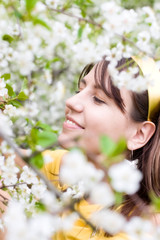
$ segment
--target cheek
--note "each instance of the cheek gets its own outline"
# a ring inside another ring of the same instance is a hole
[[[106,135],[113,139],[113,140],[117,141],[120,137],[124,136],[125,137],[127,129],[128,129],[128,122],[124,115],[121,113],[114,111],[116,112],[111,112],[110,114],[98,113],[94,116],[92,116],[92,121],[91,119],[90,123],[86,129],[86,133],[84,133],[88,136],[90,136],[90,139],[94,138],[97,143],[97,138],[98,140],[101,135]]]

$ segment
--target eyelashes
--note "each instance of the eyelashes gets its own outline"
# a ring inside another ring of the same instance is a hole
[[[107,104],[102,100],[100,99],[95,96],[93,96],[94,101],[97,103],[102,104]]]
[[[95,103],[101,104],[105,104],[107,103],[95,96],[93,96],[93,99]],[[75,94],[77,94],[81,92],[82,91],[79,90],[75,91]]]

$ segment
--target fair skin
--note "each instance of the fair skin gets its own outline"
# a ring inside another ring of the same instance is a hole
[[[106,96],[102,89],[96,87],[94,77],[95,67],[81,80],[78,93],[66,101],[66,112],[65,110],[66,119],[63,125],[62,132],[59,137],[59,142],[64,148],[68,148],[73,147],[77,144],[85,150],[96,154],[99,153],[99,139],[101,135],[107,135],[116,142],[121,137],[125,137],[127,141],[128,149],[132,150],[141,147],[148,139],[152,133],[149,129],[151,128],[147,126],[151,124],[145,121],[145,128],[143,125],[144,123],[137,123],[133,121],[130,117],[130,113],[132,106],[132,101],[130,92],[127,89],[123,88],[120,90],[122,98],[124,102],[125,106],[125,113],[123,113],[114,101],[114,100]],[[79,140],[75,144],[75,139]],[[106,85],[107,83],[107,75],[106,77]],[[148,131],[151,132],[149,135]]]

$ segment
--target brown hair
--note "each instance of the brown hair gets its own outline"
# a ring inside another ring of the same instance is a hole
[[[138,158],[137,167],[143,174],[143,178],[141,182],[139,191],[133,195],[126,195],[122,206],[121,213],[127,217],[130,217],[136,215],[141,215],[144,209],[144,206],[146,206],[151,202],[150,195],[152,192],[155,196],[160,197],[160,112],[157,112],[152,120],[156,127],[156,131],[146,145],[141,148],[134,151],[131,161]],[[125,112],[125,106],[119,90],[113,83],[110,76],[108,76],[108,85],[106,89],[106,82],[105,84],[107,71],[109,61],[103,60],[96,64],[95,69],[95,81],[97,85],[101,87],[107,96],[113,99],[122,112]],[[148,112],[148,90],[140,93],[132,92],[131,93],[133,104],[132,110],[130,114],[131,118],[136,122],[142,122],[147,120]],[[119,71],[125,70],[129,66],[136,63],[130,60],[132,58],[127,59],[123,58],[118,62],[117,69],[121,69]],[[91,63],[85,67],[80,76],[80,80],[91,70],[95,63]],[[137,74],[135,77],[139,75]]]

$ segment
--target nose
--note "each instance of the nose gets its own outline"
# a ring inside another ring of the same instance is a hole
[[[82,101],[83,100],[79,97],[79,93],[75,95],[66,100],[66,107],[72,110],[73,111],[77,112],[79,113],[83,111],[84,107]]]

